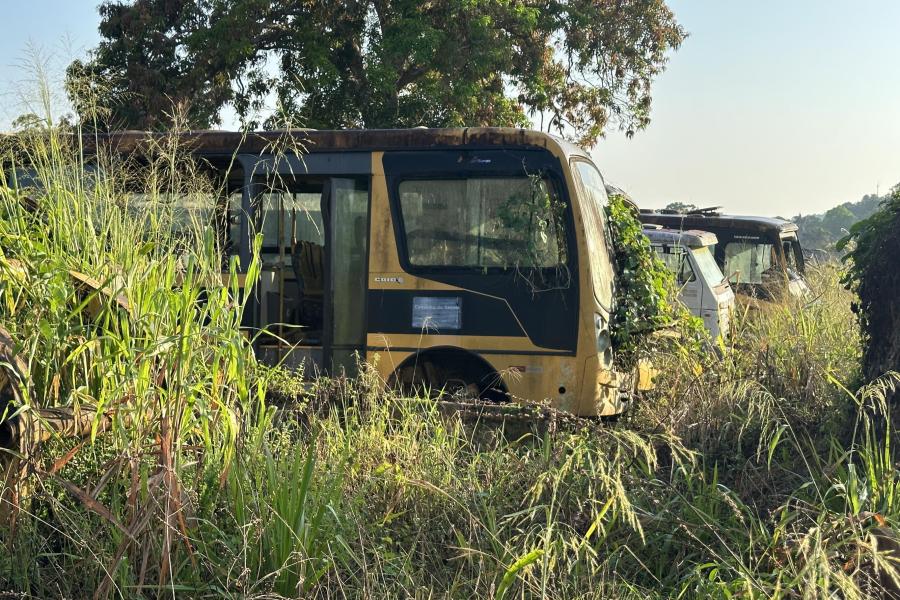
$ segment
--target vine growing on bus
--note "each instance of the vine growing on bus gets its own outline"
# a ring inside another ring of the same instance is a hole
[[[520,276],[524,278],[534,292],[568,288],[572,281],[567,266],[566,238],[564,229],[566,205],[550,188],[543,173],[528,173],[527,184],[511,190],[503,202],[496,207],[493,215],[495,219],[487,228],[499,240],[506,241],[499,262],[505,265],[513,265]]]
[[[635,210],[627,199],[620,195],[612,195],[606,208],[612,237],[617,269],[617,281],[614,311],[612,317],[611,337],[616,351],[616,360],[627,366],[658,346],[649,335],[666,327],[677,331],[681,334],[678,338],[690,346],[698,346],[704,334],[702,322],[691,314],[677,299],[677,288],[674,276],[652,250]]]

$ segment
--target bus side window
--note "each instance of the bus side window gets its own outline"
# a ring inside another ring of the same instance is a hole
[[[566,240],[561,202],[549,180],[529,177],[485,178],[472,177],[465,179],[441,180],[407,180],[399,184],[400,202],[410,263],[417,266],[442,267],[556,268],[567,263]]]
[[[782,249],[785,261],[785,267],[796,272],[800,272],[802,270],[800,267],[800,262],[797,255],[795,247],[797,245],[794,240],[787,239],[782,241]]]
[[[696,280],[696,276],[687,254],[686,252],[682,251],[678,253],[679,257],[678,282],[680,284],[690,283]]]
[[[791,240],[791,250],[793,254],[797,270],[799,273],[803,273],[805,270],[805,262],[802,249],[799,241],[795,238]]]

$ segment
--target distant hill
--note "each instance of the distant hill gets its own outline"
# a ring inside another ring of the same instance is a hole
[[[800,227],[801,242],[805,248],[833,251],[836,242],[847,234],[850,227],[857,222],[871,215],[889,195],[880,196],[873,194],[867,194],[860,200],[856,202],[846,202],[831,209],[824,213],[807,215],[797,215],[790,219]]]

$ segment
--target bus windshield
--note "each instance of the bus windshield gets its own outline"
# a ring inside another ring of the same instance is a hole
[[[764,276],[770,274],[778,265],[773,259],[775,248],[773,244],[747,241],[733,241],[726,244],[725,249],[725,271],[731,283],[756,284],[763,283]]]
[[[567,263],[564,221],[564,207],[549,180],[539,177],[477,177],[458,179],[405,180],[399,184],[399,194],[409,262],[420,267],[536,268],[555,268]]]

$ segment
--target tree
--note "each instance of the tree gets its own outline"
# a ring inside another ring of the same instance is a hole
[[[861,220],[866,219],[878,210],[880,204],[889,200],[890,196],[880,196],[873,194],[867,194],[860,200],[856,202],[845,202],[827,211],[823,214],[801,215],[794,216],[791,220],[799,226],[803,244],[805,248],[833,251],[838,240],[844,237],[854,224]]]
[[[219,122],[222,108],[230,104],[248,126],[257,126],[252,115],[266,102],[276,101],[282,116],[307,127],[514,126],[535,122],[591,146],[610,123],[631,134],[649,124],[651,81],[664,69],[669,53],[678,48],[686,35],[663,0],[366,0],[334,2],[299,0],[106,0],[100,7],[102,40],[86,62],[75,61],[67,71],[71,90],[90,88],[85,82],[104,81],[98,102],[112,108],[112,124],[119,127],[152,128],[165,126],[173,104],[186,107],[190,125],[203,128]],[[81,115],[87,112],[85,103],[76,97],[73,102]],[[262,126],[275,127],[278,121],[272,117]]]
[[[685,203],[677,201],[668,204],[664,209],[674,211],[680,213],[686,213],[697,210],[699,208],[695,205],[690,203]]]
[[[822,219],[822,227],[830,234],[831,238],[835,240],[841,238],[848,233],[849,228],[858,220],[846,205],[840,205],[827,210]]]

